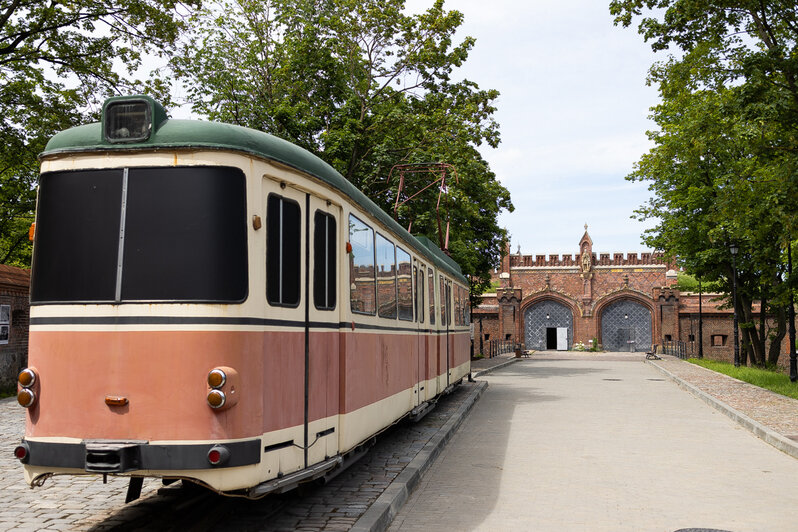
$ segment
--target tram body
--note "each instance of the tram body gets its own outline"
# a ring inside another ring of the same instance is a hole
[[[104,105],[102,121],[56,134],[42,155],[32,271],[29,366],[20,376],[18,399],[27,409],[25,438],[15,452],[31,485],[40,484],[51,474],[104,474],[191,480],[221,493],[255,497],[331,473],[381,431],[403,417],[423,411],[470,372],[467,282],[456,264],[428,240],[411,236],[327,164],[298,147],[261,132],[224,124],[166,119],[165,111],[149,97],[112,98]]]

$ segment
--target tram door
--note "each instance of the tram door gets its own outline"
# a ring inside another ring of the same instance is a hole
[[[450,302],[451,282],[446,279],[443,275],[439,275],[440,283],[440,290],[439,294],[440,300],[440,309],[441,351],[440,355],[445,359],[441,369],[446,372],[441,384],[443,389],[450,384],[451,353],[449,332],[451,311],[450,306]]]
[[[425,322],[425,316],[426,306],[424,294],[426,285],[426,267],[417,261],[414,261],[413,278],[414,276],[414,303],[415,319],[417,327],[416,355],[417,359],[416,368],[417,366],[415,389],[415,407],[427,400],[427,390],[429,350],[428,335],[424,333],[427,326]]]
[[[338,331],[340,302],[338,262],[340,250],[341,209],[336,205],[267,177],[263,181],[263,197],[266,213],[265,228],[266,254],[265,282],[268,317],[276,323],[265,332],[263,364],[264,410],[272,413],[265,423],[280,427],[295,427],[289,437],[296,445],[298,457],[305,467],[338,453],[337,409],[338,403]]]
[[[305,225],[307,229],[307,246],[303,251],[305,258],[305,293],[303,297],[305,310],[306,366],[305,388],[307,401],[305,422],[306,442],[308,449],[308,463],[313,464],[338,453],[339,349],[338,327],[342,302],[339,287],[341,274],[338,270],[340,262],[342,228],[340,207],[326,200],[309,194],[305,194]]]

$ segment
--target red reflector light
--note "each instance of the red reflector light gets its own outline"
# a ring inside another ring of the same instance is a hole
[[[14,456],[21,461],[25,461],[28,456],[28,449],[27,447],[23,445],[18,445],[14,450]]]
[[[208,458],[210,463],[214,465],[216,465],[220,463],[221,459],[221,453],[220,451],[216,449],[212,449],[208,454]]]
[[[230,452],[225,446],[221,445],[215,445],[209,450],[207,455],[209,463],[214,466],[225,465],[223,464],[227,463],[230,457]]]

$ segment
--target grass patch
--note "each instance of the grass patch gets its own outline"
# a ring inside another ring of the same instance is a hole
[[[16,395],[16,390],[6,389],[0,389],[0,399],[11,397]]]
[[[712,360],[690,358],[689,362],[732,377],[765,389],[793,398],[798,399],[798,383],[791,383],[788,375],[770,370],[743,366],[737,367],[730,363],[714,361]]]

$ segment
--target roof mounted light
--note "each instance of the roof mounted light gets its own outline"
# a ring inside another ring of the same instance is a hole
[[[109,98],[104,104],[103,108],[102,125],[104,141],[111,143],[133,143],[146,141],[166,118],[166,113],[162,106],[148,96],[142,95]]]
[[[113,143],[124,142],[140,142],[148,139],[152,128],[152,119],[150,107],[145,100],[129,100],[109,103],[105,110],[105,134],[106,140]]]

